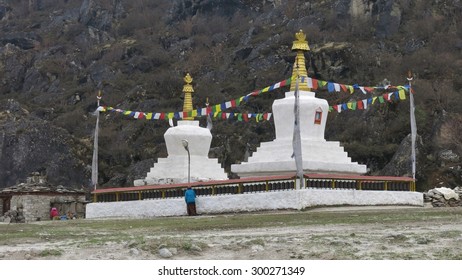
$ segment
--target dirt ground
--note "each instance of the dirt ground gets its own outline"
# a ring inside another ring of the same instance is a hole
[[[85,224],[74,224],[71,220],[51,229],[47,226],[55,221],[39,222],[23,226],[0,224],[0,249],[0,260],[23,260],[27,259],[102,260],[181,259],[219,260],[228,259],[238,260],[245,259],[253,260],[276,259],[359,259],[363,260],[374,259],[462,259],[462,252],[459,247],[462,242],[462,209],[427,209],[411,207],[334,207],[308,210],[302,213],[284,211],[270,214],[277,218],[271,226],[264,224],[253,227],[237,228],[232,227],[217,228],[206,226],[215,221],[226,223],[227,219],[243,217],[257,221],[266,217],[270,213],[255,213],[189,217],[176,217],[173,223],[191,222],[205,226],[191,230],[170,230],[156,224],[156,228],[149,226],[140,226],[129,221],[120,226],[121,230],[115,226],[119,221],[105,221],[109,225],[96,228],[86,228]],[[285,224],[284,219],[297,215],[307,221]],[[170,218],[161,218],[160,223],[168,223]],[[401,213],[405,213],[412,218],[402,218]],[[282,220],[277,219],[278,214],[285,215]]]

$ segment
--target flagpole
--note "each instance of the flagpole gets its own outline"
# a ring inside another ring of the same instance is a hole
[[[92,171],[91,178],[94,189],[95,190],[96,190],[98,183],[98,143],[99,125],[99,121],[100,111],[99,113],[100,102],[102,95],[101,90],[98,91],[97,100],[97,107],[96,114],[97,118],[96,122],[94,140],[94,145],[92,163]]]
[[[208,128],[210,132],[211,131],[213,127],[212,119],[211,118],[209,112],[208,114],[209,104],[210,106],[209,101],[208,96],[206,99],[206,104],[205,102],[206,108],[206,112],[207,118],[206,116],[207,124],[207,130]]]
[[[300,124],[299,107],[299,76],[298,61],[297,59],[296,64],[297,77],[294,94],[295,99],[294,102],[294,121],[293,144],[293,157],[295,158],[296,170],[296,175],[300,181],[300,189],[304,189],[303,168],[302,150],[301,145]]]
[[[416,155],[415,146],[417,130],[415,116],[415,109],[413,93],[412,88],[412,83],[411,83],[413,79],[411,71],[409,69],[407,79],[409,84],[410,100],[410,114],[411,136],[411,156],[412,172],[412,176],[415,181],[416,167]]]

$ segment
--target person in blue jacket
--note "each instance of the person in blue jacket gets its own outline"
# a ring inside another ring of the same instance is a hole
[[[189,216],[193,216],[197,215],[196,212],[196,206],[195,201],[196,195],[194,190],[190,187],[189,186],[185,192],[185,201],[187,205],[187,212]]]

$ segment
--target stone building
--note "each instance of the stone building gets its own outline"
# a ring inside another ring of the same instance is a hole
[[[50,220],[50,209],[55,206],[61,215],[65,215],[70,212],[77,217],[82,218],[85,216],[85,206],[86,204],[85,191],[66,188],[62,186],[53,186],[48,183],[45,176],[41,176],[38,172],[32,173],[25,183],[21,183],[17,185],[0,190],[0,219],[6,220],[14,222],[15,217],[19,217],[15,222],[28,222]],[[15,214],[8,216],[11,213]]]

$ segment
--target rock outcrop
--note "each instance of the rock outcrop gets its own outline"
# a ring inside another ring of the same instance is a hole
[[[462,187],[457,187],[452,189],[445,187],[435,188],[430,190],[424,194],[424,201],[430,203],[434,207],[458,207],[462,206]]]
[[[91,151],[84,143],[73,138],[66,130],[52,125],[48,122],[37,118],[33,116],[17,102],[10,99],[4,104],[0,105],[0,186],[5,187],[14,185],[23,178],[26,178],[30,173],[38,170],[47,175],[51,183],[59,185],[63,184],[78,187],[87,185],[90,177],[87,168]]]

